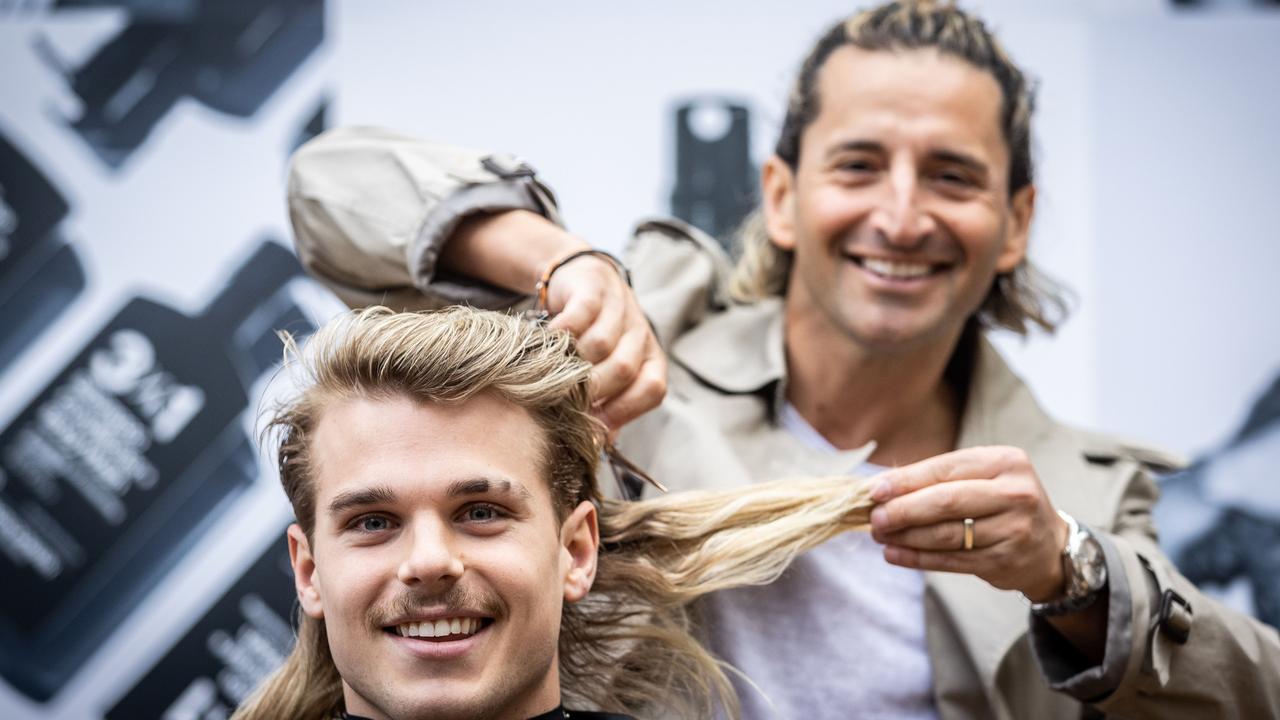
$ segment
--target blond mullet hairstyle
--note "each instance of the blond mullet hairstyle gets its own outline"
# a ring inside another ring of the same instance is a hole
[[[385,308],[372,308],[343,315],[319,330],[302,350],[286,335],[286,358],[303,383],[299,395],[277,409],[263,432],[276,449],[283,484],[301,528],[311,538],[316,510],[309,442],[327,404],[343,399],[408,397],[420,402],[460,403],[482,392],[492,392],[529,412],[545,435],[544,474],[549,480],[557,516],[563,520],[583,499],[598,505],[601,542],[595,581],[586,599],[563,607],[559,645],[560,682],[565,705],[648,716],[658,713],[694,718],[712,717],[718,707],[731,717],[739,717],[739,702],[726,667],[698,642],[691,604],[710,591],[773,582],[796,556],[841,532],[867,527],[871,504],[865,483],[845,478],[774,482],[728,491],[674,493],[646,501],[626,502],[602,499],[595,480],[605,433],[592,414],[588,385],[590,365],[577,356],[572,337],[518,316],[463,308],[423,313],[395,313]],[[232,720],[328,720],[343,712],[342,682],[330,653],[324,622],[299,613],[298,638],[288,659],[237,711]]]
[[[833,52],[847,45],[868,51],[896,52],[931,48],[944,56],[959,59],[993,76],[1001,91],[1000,121],[1002,134],[1010,154],[1009,196],[1034,182],[1034,168],[1031,138],[1031,122],[1035,101],[1034,86],[980,19],[956,7],[954,2],[931,0],[894,0],[856,14],[833,25],[810,49],[797,74],[774,153],[794,172],[799,165],[802,133],[819,116],[821,99],[818,89],[819,72]],[[981,324],[1026,336],[1033,326],[1052,333],[1068,313],[1064,288],[1026,260],[1011,272],[998,275],[976,316]],[[769,237],[759,208],[746,218],[738,232],[738,261],[730,281],[729,294],[740,303],[786,294],[792,263],[792,252],[776,247]]]

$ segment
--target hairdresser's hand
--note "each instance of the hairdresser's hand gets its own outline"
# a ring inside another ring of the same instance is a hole
[[[1060,554],[1069,535],[1066,523],[1057,515],[1025,451],[1011,447],[982,447],[959,450],[885,472],[876,477],[872,497],[880,504],[871,514],[873,538],[885,545],[884,556],[888,562],[905,567],[974,574],[997,588],[1019,591],[1036,603],[1060,598],[1065,588]],[[964,551],[964,518],[974,519],[973,549]]]
[[[626,423],[660,404],[666,392],[667,365],[665,356],[631,289],[613,264],[605,258],[584,255],[558,268],[548,284],[547,305],[553,316],[550,326],[568,331],[576,337],[580,355],[595,365],[592,372],[592,389],[600,417],[613,435]]]
[[[666,392],[667,361],[632,291],[610,261],[601,257],[584,256],[566,263],[555,272],[548,285],[547,301],[552,327],[566,330],[577,338],[579,353],[594,365],[591,377],[592,394],[600,417],[613,436],[623,425],[660,404]],[[513,210],[491,214],[477,214],[466,219],[444,246],[440,259],[440,267],[525,294],[533,294],[536,281],[552,263],[591,246],[541,215],[525,210]]]

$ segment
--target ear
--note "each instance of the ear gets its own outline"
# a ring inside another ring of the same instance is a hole
[[[303,611],[309,616],[316,619],[324,619],[320,590],[317,580],[316,565],[305,534],[296,522],[288,527],[287,534],[291,563],[294,571],[296,592]]]
[[[564,599],[569,602],[576,602],[581,600],[587,595],[594,581],[598,562],[599,536],[597,510],[590,501],[582,501],[564,523],[561,530],[561,544],[564,550],[562,554],[562,576],[564,580]]]
[[[1031,225],[1034,212],[1036,192],[1034,185],[1027,185],[1014,193],[1010,200],[1011,216],[1004,247],[996,263],[997,272],[1003,274],[1011,272],[1019,266],[1026,258]]]
[[[778,155],[772,155],[766,161],[761,169],[762,205],[765,227],[771,242],[782,250],[794,250],[795,246],[794,219],[795,177],[790,167]]]

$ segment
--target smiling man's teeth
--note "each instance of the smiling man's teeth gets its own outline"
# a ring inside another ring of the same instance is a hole
[[[469,618],[460,618],[442,619],[434,621],[426,621],[418,623],[406,623],[396,626],[397,633],[404,637],[425,637],[429,638],[442,637],[453,635],[462,635],[466,636],[474,634],[480,628],[480,619],[467,617]]]
[[[896,262],[870,258],[865,258],[862,262],[863,267],[879,275],[892,278],[914,278],[928,275],[932,269],[929,264]]]

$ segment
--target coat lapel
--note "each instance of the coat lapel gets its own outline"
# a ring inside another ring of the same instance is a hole
[[[957,447],[1004,445],[1025,449],[1054,506],[1089,524],[1105,528],[1116,511],[1115,503],[1089,468],[1076,432],[1051,420],[1041,409],[1024,383],[1016,376],[985,338],[979,339],[974,370]],[[926,587],[938,609],[960,637],[982,681],[993,711],[1003,718],[1016,716],[1015,709],[1007,706],[1000,688],[996,687],[1002,665],[1013,647],[1028,633],[1028,606],[1018,593],[998,590],[976,577],[944,573],[926,573]],[[1035,666],[1018,672],[1018,682],[1044,682]],[[958,688],[938,687],[940,697]],[[931,627],[930,634],[944,631]]]
[[[776,411],[785,396],[786,364],[784,349],[784,317],[780,300],[770,299],[748,305],[737,305],[708,319],[678,339],[672,346],[671,355],[676,364],[713,390],[697,402],[700,409],[713,408],[709,415],[715,418],[721,433],[733,443],[735,456],[740,458],[751,482],[810,476],[848,475],[868,458],[874,449],[874,442],[852,450],[834,452],[812,448],[777,424]],[[758,399],[761,393],[772,395],[772,401],[761,408]],[[685,432],[683,428],[673,425],[670,432]],[[752,428],[765,427],[763,433]]]

